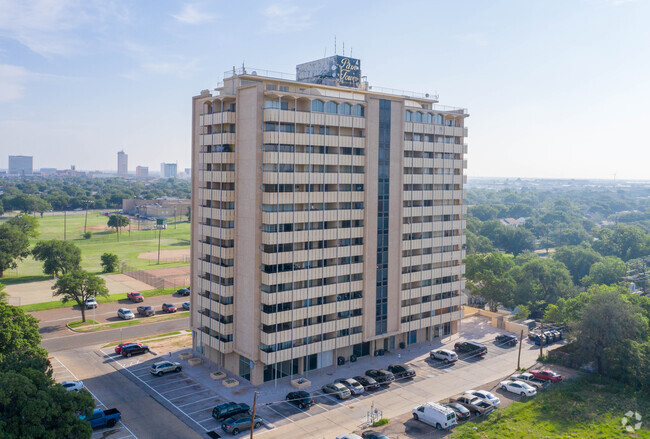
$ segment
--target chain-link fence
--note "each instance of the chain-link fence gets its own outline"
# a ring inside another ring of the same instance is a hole
[[[120,263],[120,269],[121,273],[147,284],[151,286],[155,289],[159,289],[183,287],[188,286],[190,282],[189,268],[188,266],[157,270],[157,274],[152,273],[151,270],[141,270],[124,263]]]

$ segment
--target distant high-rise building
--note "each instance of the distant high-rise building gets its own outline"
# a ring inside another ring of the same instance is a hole
[[[257,72],[234,71],[218,89],[204,91],[193,99],[191,301],[190,325],[194,331],[193,348],[205,358],[255,384],[334,365],[418,343],[429,343],[458,332],[463,313],[465,218],[464,192],[467,145],[466,109],[438,105],[438,96],[372,87],[360,78],[360,60],[336,56],[297,66],[297,81]]]
[[[191,168],[186,168],[184,169],[185,175],[186,173],[189,177],[191,174]]]
[[[141,166],[137,166],[136,169],[136,177],[139,178],[148,178],[148,167]]]
[[[13,156],[9,155],[9,166],[8,173],[16,175],[33,174],[33,156]]]
[[[117,166],[118,164],[117,171],[117,175],[120,176],[127,176],[128,174],[128,155],[124,151],[120,151],[117,155]]]
[[[176,178],[177,176],[177,164],[173,163],[161,163],[161,177],[166,178]]]
[[[41,175],[54,175],[57,173],[57,169],[55,168],[40,168],[40,171]]]

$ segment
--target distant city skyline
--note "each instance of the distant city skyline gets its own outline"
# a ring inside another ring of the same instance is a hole
[[[47,168],[114,171],[117,151],[128,151],[130,167],[145,166],[157,171],[161,162],[177,162],[179,170],[190,166],[191,99],[206,87],[214,88],[233,64],[294,74],[296,65],[344,51],[361,60],[361,70],[372,86],[394,87],[439,94],[441,102],[468,108],[468,176],[494,177],[632,179],[648,179],[647,160],[650,156],[643,128],[650,117],[646,104],[650,97],[650,58],[642,55],[650,38],[650,2],[638,0],[596,0],[536,2],[467,0],[459,13],[457,3],[415,0],[410,6],[383,0],[358,3],[359,13],[350,13],[350,3],[334,0],[325,5],[317,1],[278,0],[268,3],[164,2],[90,2],[30,0],[3,0],[0,9],[0,169],[8,169],[8,155],[33,155],[34,169]],[[245,28],[251,38],[237,38]]]

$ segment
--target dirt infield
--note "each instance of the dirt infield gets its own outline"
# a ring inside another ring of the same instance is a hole
[[[161,260],[166,262],[179,261],[188,261],[190,256],[190,249],[179,249],[177,250],[161,250],[160,255]],[[150,251],[138,255],[138,259],[157,260],[158,256],[158,251]]]
[[[154,287],[155,288],[164,288],[186,286],[190,284],[190,266],[184,266],[180,267],[163,268],[148,270],[132,270],[134,271],[123,270],[123,274],[138,280]]]
[[[104,231],[109,230],[109,227],[105,225],[90,225],[86,227],[87,232],[88,231]],[[80,226],[75,228],[78,230],[84,230],[84,227]]]

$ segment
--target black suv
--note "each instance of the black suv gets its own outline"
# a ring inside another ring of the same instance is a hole
[[[221,419],[226,419],[238,414],[244,413],[249,414],[250,408],[247,404],[243,403],[228,402],[228,403],[221,404],[213,408],[212,417],[218,420]]]
[[[482,356],[487,354],[487,348],[485,345],[475,342],[468,341],[464,342],[459,342],[455,344],[454,349],[457,353],[470,353],[473,355]]]
[[[508,334],[501,334],[503,335],[498,335],[495,340],[497,344],[499,344],[505,346],[516,346],[518,341],[516,336]]]
[[[286,395],[286,401],[300,408],[305,409],[309,408],[309,407],[314,405],[314,400],[308,392],[304,391],[296,391],[290,393]]]
[[[125,357],[130,357],[135,354],[147,353],[149,350],[148,345],[132,344],[128,345],[126,345],[122,347],[121,351],[121,355]]]
[[[416,373],[413,368],[407,365],[403,364],[393,364],[388,366],[388,371],[392,372],[397,379],[406,378],[410,378],[415,377]]]
[[[372,369],[365,371],[365,375],[373,379],[378,382],[376,383],[388,385],[395,379],[394,374],[386,370],[380,369]]]

